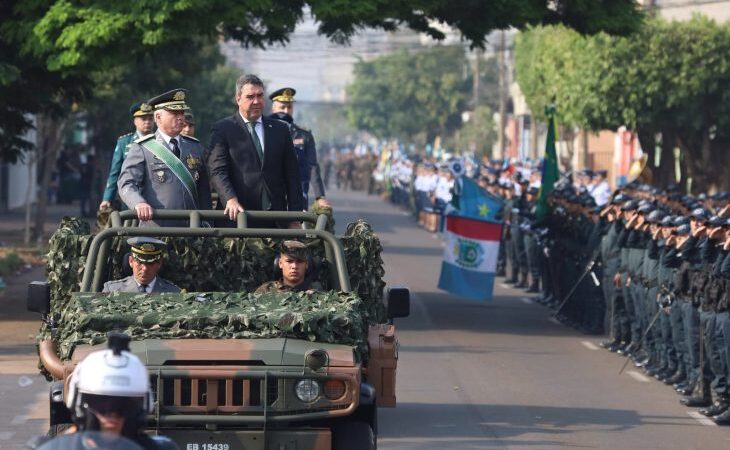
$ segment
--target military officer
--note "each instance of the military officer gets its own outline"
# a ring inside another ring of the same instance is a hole
[[[192,112],[188,110],[184,114],[184,125],[181,134],[190,137],[195,137],[195,121],[194,116]]]
[[[297,292],[311,290],[321,290],[323,289],[320,283],[312,280],[313,274],[308,272],[311,262],[311,256],[309,250],[304,243],[294,240],[286,240],[282,242],[278,259],[278,266],[282,273],[282,277],[278,280],[267,282],[258,287],[255,292],[257,293],[274,292]]]
[[[315,141],[311,131],[303,128],[293,122],[295,89],[286,86],[271,93],[269,97],[272,101],[272,118],[278,119],[288,123],[291,131],[295,152],[297,156],[305,205],[309,206],[309,199],[308,194],[311,183],[318,206],[323,207],[331,205],[325,197],[324,184],[321,177],[320,168],[318,162]]]
[[[111,207],[112,200],[113,202],[117,194],[117,182],[123,162],[128,152],[129,146],[137,139],[152,133],[154,126],[153,110],[146,102],[137,102],[130,107],[130,113],[133,118],[133,123],[135,127],[135,131],[119,137],[113,154],[109,173],[106,185],[99,208],[100,210]]]
[[[139,219],[145,224],[160,225],[184,225],[177,221],[152,221],[155,209],[211,209],[211,197],[207,171],[203,160],[204,148],[196,138],[180,134],[184,125],[184,112],[189,109],[185,102],[186,90],[176,89],[150,99],[147,103],[154,109],[154,118],[158,128],[156,133],[145,136],[134,141],[124,162],[118,183],[121,198],[131,208],[135,210]]]
[[[176,293],[181,291],[177,286],[157,275],[162,266],[162,251],[166,245],[162,240],[146,237],[129,238],[127,242],[131,247],[131,252],[128,258],[128,262],[134,274],[120,280],[109,281],[105,283],[102,292],[106,293],[113,292],[165,293]]]

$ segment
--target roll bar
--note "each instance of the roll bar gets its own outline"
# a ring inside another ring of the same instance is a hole
[[[351,290],[343,249],[337,238],[326,230],[327,215],[302,212],[246,211],[237,215],[236,228],[203,227],[203,219],[228,219],[224,212],[219,210],[155,210],[153,218],[167,220],[190,220],[190,227],[161,227],[157,226],[137,227],[138,219],[135,211],[128,210],[120,212],[115,211],[110,214],[111,227],[101,231],[92,240],[87,257],[80,292],[99,292],[102,286],[102,279],[111,244],[112,238],[141,236],[158,237],[212,237],[223,238],[228,237],[239,238],[243,237],[258,238],[268,237],[275,238],[318,238],[323,240],[325,249],[325,259],[336,267],[338,288],[346,293]],[[315,225],[315,229],[294,229],[248,228],[248,218],[276,221],[300,221]]]

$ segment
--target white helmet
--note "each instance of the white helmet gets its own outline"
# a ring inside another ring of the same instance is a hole
[[[129,337],[123,336],[120,343],[119,335],[109,337],[110,349],[93,352],[77,365],[70,378],[66,404],[78,425],[87,422],[87,411],[102,413],[113,411],[136,418],[152,411],[152,398],[148,373],[143,363],[134,355],[126,350]]]

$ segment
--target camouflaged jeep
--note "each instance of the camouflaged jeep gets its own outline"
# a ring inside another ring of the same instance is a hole
[[[345,255],[342,239],[327,230],[328,216],[305,213],[247,212],[239,215],[235,228],[209,227],[206,222],[225,219],[221,211],[156,211],[157,218],[190,220],[190,228],[137,227],[134,212],[111,213],[111,226],[86,240],[79,260],[85,261],[80,290],[63,301],[51,299],[49,282],[31,282],[27,308],[43,314],[44,324],[39,341],[40,365],[53,382],[50,397],[50,422],[53,429],[71,420],[64,404],[64,385],[76,364],[92,351],[105,347],[104,334],[112,328],[132,335],[131,349],[148,367],[155,400],[154,412],[148,416],[148,431],[172,438],[184,450],[293,449],[372,449],[377,447],[377,407],[395,407],[395,379],[398,345],[392,319],[409,315],[409,291],[404,288],[391,288],[383,295],[381,276],[369,274],[378,280],[358,280],[358,292],[352,292],[348,261],[362,256],[376,258],[382,275],[380,256],[356,249]],[[148,236],[179,241],[170,247],[172,259],[190,256],[184,240],[204,241],[205,252],[219,245],[231,259],[228,263],[200,261],[217,268],[202,278],[178,265],[174,272],[160,275],[192,290],[204,286],[210,290],[177,294],[100,294],[104,282],[119,276],[120,260],[124,260],[124,239],[134,236]],[[327,291],[290,294],[286,299],[243,292],[220,293],[210,289],[211,279],[219,277],[221,285],[251,287],[267,280],[250,276],[262,267],[260,278],[273,276],[273,255],[277,240],[287,238],[302,239],[316,251],[318,276]],[[304,222],[304,229],[248,229],[248,218]],[[261,250],[254,264],[245,256],[252,247]],[[56,259],[67,261],[73,255],[55,255]],[[161,304],[167,305],[164,318],[158,312]],[[245,261],[230,274],[234,261]],[[369,281],[374,289],[361,288]]]

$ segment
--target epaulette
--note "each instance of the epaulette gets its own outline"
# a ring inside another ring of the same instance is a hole
[[[118,140],[120,140],[128,137],[134,134],[134,132],[129,132],[131,133],[127,133],[118,137]]]
[[[134,143],[141,143],[149,139],[154,137],[156,135],[153,133],[146,135],[139,138],[134,141]]]
[[[185,139],[188,139],[199,143],[200,141],[194,137],[186,135],[182,135],[182,134],[179,136]]]

